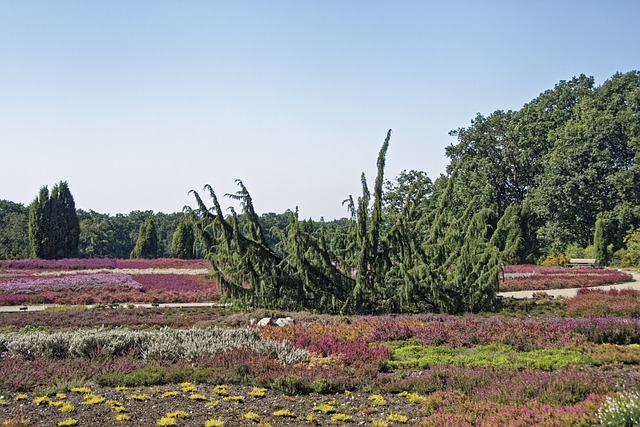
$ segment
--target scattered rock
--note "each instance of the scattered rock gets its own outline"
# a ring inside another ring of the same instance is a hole
[[[281,327],[287,325],[294,324],[295,322],[293,318],[289,317],[279,318],[275,319],[275,321],[273,317],[265,317],[256,322],[256,319],[250,319],[250,324],[260,326],[277,326]]]
[[[284,318],[280,318],[276,319],[275,323],[276,325],[281,327],[287,325],[294,324],[294,319],[290,317],[286,317]]]
[[[264,317],[266,318],[263,318],[257,322],[257,326],[273,326],[274,324],[273,319],[269,317]]]

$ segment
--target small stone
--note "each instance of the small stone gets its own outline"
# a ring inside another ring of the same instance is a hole
[[[275,322],[276,325],[281,327],[286,325],[293,324],[294,324],[294,319],[290,317],[287,317],[283,318],[278,318]]]
[[[264,317],[266,318],[263,318],[257,322],[257,326],[274,326],[273,319],[269,317]]]

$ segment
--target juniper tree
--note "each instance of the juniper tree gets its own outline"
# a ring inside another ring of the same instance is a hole
[[[135,246],[129,257],[132,258],[145,258],[150,259],[157,258],[158,248],[158,240],[155,225],[153,218],[148,218],[140,227],[138,238]]]
[[[37,258],[52,259],[59,259],[77,256],[79,243],[80,227],[74,200],[67,183],[62,181],[53,187],[50,195],[47,186],[42,187],[38,195],[29,207],[29,239],[32,256]]]
[[[173,235],[171,247],[171,252],[174,257],[184,259],[191,259],[195,258],[195,236],[192,223],[183,219],[179,223]]]
[[[55,241],[54,258],[62,258],[77,257],[79,243],[80,227],[73,197],[66,182],[62,182],[54,186],[51,193],[51,229],[52,237]]]
[[[610,256],[607,243],[605,234],[606,230],[605,220],[599,216],[595,223],[594,240],[594,245],[596,258],[600,263],[600,264],[605,266],[609,264]]]
[[[31,251],[31,257],[38,258],[48,259],[52,257],[50,228],[51,204],[48,188],[44,185],[40,190],[38,195],[31,204],[29,208],[29,240]]]
[[[313,309],[325,312],[352,312],[349,299],[351,279],[342,274],[332,262],[325,245],[312,236],[304,222],[299,221],[296,213],[290,213],[289,224],[284,232],[274,230],[280,241],[275,251],[267,246],[249,193],[240,180],[236,182],[241,190],[232,196],[242,204],[246,234],[240,229],[238,215],[233,209],[230,216],[224,216],[217,197],[210,185],[205,187],[214,203],[211,209],[207,208],[197,192],[193,191],[199,209],[191,211],[200,219],[196,225],[196,231],[207,247],[207,257],[211,263],[215,277],[221,285],[226,298],[238,305],[274,309]]]

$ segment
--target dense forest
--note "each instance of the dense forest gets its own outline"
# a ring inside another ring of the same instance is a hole
[[[151,258],[174,257],[186,259],[204,257],[204,249],[199,241],[192,241],[190,250],[182,251],[183,245],[174,248],[174,237],[186,235],[192,226],[187,215],[181,212],[167,214],[162,212],[144,211],[134,211],[127,214],[112,215],[78,209],[76,213],[79,221],[79,230],[77,256],[81,258],[129,258],[140,236],[140,229],[149,219],[153,220],[157,242],[157,249]],[[25,259],[33,256],[29,238],[29,206],[0,199],[0,259]],[[274,227],[284,229],[288,221],[289,211],[282,213],[264,213],[260,218],[269,243],[273,248],[278,241],[278,236],[270,232]],[[347,219],[342,219],[328,223],[330,227],[342,225]],[[177,232],[183,226],[187,231]]]
[[[478,113],[469,126],[450,132],[457,141],[445,149],[450,162],[446,173],[433,180],[424,171],[405,171],[391,180],[383,175],[387,152],[393,150],[390,130],[379,153],[373,191],[362,174],[362,195],[345,199],[347,218],[328,222],[299,219],[296,211],[258,214],[248,189],[238,180],[238,193],[224,195],[240,203],[243,212],[223,208],[213,188],[206,185],[204,198],[194,191],[195,207],[170,214],[137,211],[113,216],[77,209],[77,247],[69,253],[54,247],[48,253],[34,247],[43,237],[34,237],[35,232],[65,234],[51,224],[41,229],[43,211],[59,222],[70,205],[66,182],[49,193],[45,186],[29,207],[0,199],[0,258],[55,257],[71,253],[81,257],[205,257],[211,260],[216,276],[229,297],[240,303],[262,307],[300,308],[334,312],[410,311],[428,308],[450,313],[493,308],[501,266],[506,263],[534,263],[561,264],[571,257],[597,258],[604,264],[635,265],[639,264],[640,230],[640,72],[618,73],[597,87],[593,78],[582,75],[557,84],[516,111],[496,111],[486,116]]]

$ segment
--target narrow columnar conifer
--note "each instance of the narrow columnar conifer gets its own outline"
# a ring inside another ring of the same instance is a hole
[[[130,258],[145,258],[150,259],[157,258],[158,248],[158,239],[154,219],[149,217],[141,226],[136,244],[130,255]]]
[[[174,257],[182,259],[191,259],[195,258],[195,238],[194,229],[192,223],[185,220],[181,220],[178,225],[173,235],[171,250]]]
[[[67,183],[62,181],[54,186],[50,194],[46,186],[42,187],[38,195],[29,207],[29,239],[32,256],[37,258],[54,259],[77,257],[80,231],[80,227],[74,200]]]
[[[604,219],[602,217],[598,217],[595,226],[594,239],[595,255],[601,265],[608,265],[610,260],[610,255],[607,247],[606,234],[605,236],[606,227]]]
[[[49,259],[51,256],[50,239],[50,225],[49,221],[51,209],[50,204],[51,206],[48,188],[44,185],[40,190],[38,195],[31,204],[29,210],[29,239],[31,250],[31,255],[35,258],[40,258]]]

